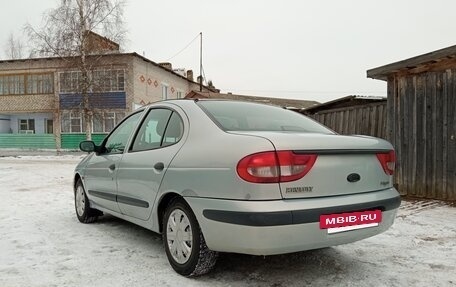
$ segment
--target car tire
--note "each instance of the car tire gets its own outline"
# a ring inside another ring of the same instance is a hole
[[[195,216],[185,200],[181,198],[176,198],[170,202],[165,212],[163,219],[163,241],[165,250],[170,264],[175,271],[183,276],[190,277],[199,276],[207,273],[211,271],[215,265],[218,256],[218,252],[212,251],[206,245],[205,240]]]
[[[76,184],[74,192],[75,198],[75,209],[78,220],[82,223],[91,223],[96,221],[98,217],[103,214],[101,211],[91,208],[83,185],[81,180],[79,179]]]

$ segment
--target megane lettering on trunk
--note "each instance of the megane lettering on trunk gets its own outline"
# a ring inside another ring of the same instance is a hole
[[[196,276],[209,272],[214,266],[219,252],[231,252],[258,255],[281,254],[345,244],[366,238],[384,232],[393,224],[401,199],[392,182],[396,158],[393,147],[385,140],[364,136],[347,136],[339,135],[311,119],[295,112],[272,106],[254,103],[217,100],[169,100],[152,104],[131,113],[98,145],[91,141],[81,142],[80,149],[90,153],[75,168],[74,183],[76,217],[83,223],[89,223],[106,213],[110,214],[162,234],[164,247],[169,263],[175,271],[184,276]]]
[[[313,190],[313,186],[305,186],[303,187],[287,187],[286,189],[286,193],[295,193],[308,192],[312,192]]]

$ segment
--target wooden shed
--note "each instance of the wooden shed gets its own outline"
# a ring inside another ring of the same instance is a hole
[[[387,81],[387,139],[391,141],[397,152],[397,164],[395,181],[401,194],[416,197],[449,200],[456,201],[456,45],[447,48],[376,68],[367,71],[367,77]]]
[[[360,135],[368,135],[382,138],[386,138],[386,98],[380,97],[351,95],[307,108],[300,111],[301,113],[311,117],[340,134],[349,135],[357,134]]]

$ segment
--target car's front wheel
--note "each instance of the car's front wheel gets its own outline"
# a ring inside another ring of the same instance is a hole
[[[186,202],[181,198],[175,198],[169,205],[165,212],[163,223],[163,238],[165,250],[169,261],[174,270],[181,275],[190,277],[202,275],[212,270],[215,265],[218,255],[218,253],[208,249],[199,225],[195,216]]]
[[[90,207],[89,201],[86,195],[84,187],[81,180],[79,179],[76,184],[75,191],[75,208],[77,217],[80,222],[85,223],[91,223],[97,220],[98,216],[103,214],[98,210],[94,209]]]

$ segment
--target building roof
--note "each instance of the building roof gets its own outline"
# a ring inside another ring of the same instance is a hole
[[[446,62],[453,59],[453,64],[456,66],[456,62],[454,60],[456,60],[456,45],[452,46],[424,54],[400,61],[379,67],[367,70],[367,77],[370,78],[383,80],[387,80],[388,76],[403,71],[408,71],[413,70],[417,72],[424,71],[426,70],[426,66],[443,62]]]
[[[386,101],[388,99],[385,97],[369,96],[351,95],[344,97],[340,98],[320,104],[301,110],[301,112],[308,114],[314,114],[324,110],[328,110],[341,108],[367,104]]]
[[[111,57],[132,56],[140,59],[146,62],[166,71],[193,84],[199,85],[199,83],[189,79],[188,78],[165,67],[164,67],[157,63],[145,57],[140,55],[135,52],[126,53],[122,53],[109,53],[95,54],[91,54],[87,57],[101,57],[99,56]],[[0,60],[0,64],[5,63],[23,62],[32,61],[45,61],[60,60],[61,57],[54,56],[52,57],[26,58],[22,59],[12,59]],[[203,85],[203,88],[210,91],[216,91],[216,89]],[[66,57],[69,58],[71,57]]]
[[[228,93],[202,92],[196,91],[192,91],[187,94],[185,98],[194,99],[225,99],[245,101],[255,102],[269,104],[279,106],[290,109],[298,110],[304,108],[310,107],[319,104],[319,102],[313,101],[293,99],[278,98],[264,97],[254,96],[240,95]]]

